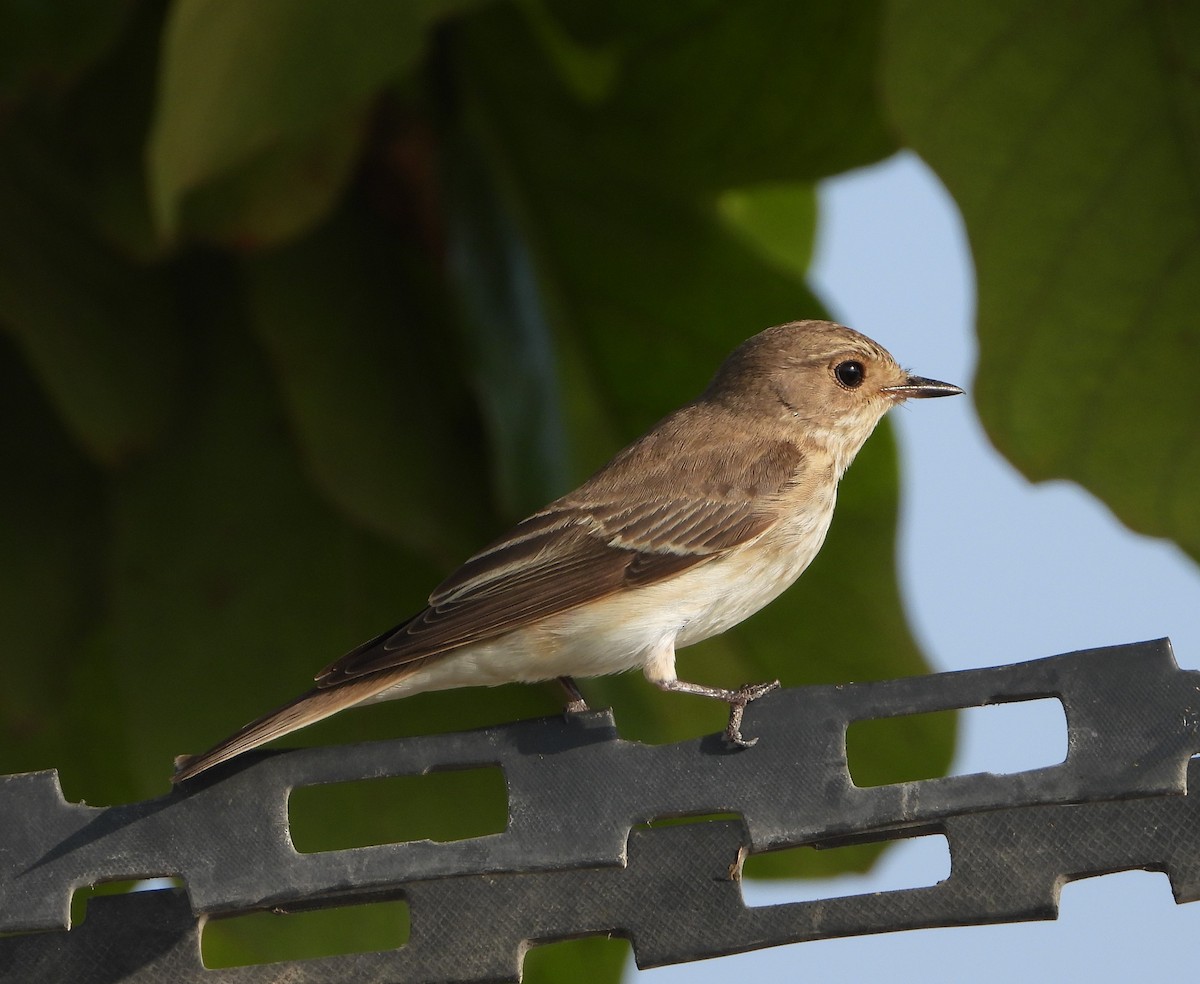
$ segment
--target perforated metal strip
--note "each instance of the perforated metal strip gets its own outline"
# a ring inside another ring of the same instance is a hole
[[[108,981],[228,984],[329,984],[351,982],[517,981],[525,941],[551,941],[595,933],[629,938],[639,967],[644,968],[802,941],[912,929],[1056,918],[1060,881],[1123,869],[1148,868],[1166,871],[1178,903],[1200,898],[1200,797],[1167,796],[1107,803],[1023,807],[941,819],[921,832],[944,832],[953,858],[950,877],[932,887],[756,908],[744,906],[737,874],[747,833],[738,822],[720,821],[632,831],[627,867],[487,876],[457,876],[406,885],[389,894],[409,901],[412,930],[409,942],[398,950],[220,970],[204,970],[199,958],[199,930],[181,890],[92,899],[87,920],[76,931],[0,938],[0,978],[29,984]],[[1193,770],[1193,788],[1200,789],[1200,763]]]
[[[644,966],[809,937],[789,906],[791,931],[761,936],[770,910],[743,912],[728,871],[738,852],[868,835],[903,826],[944,827],[955,851],[955,831],[1045,804],[1094,803],[1095,809],[1182,808],[1188,758],[1200,748],[1200,674],[1179,670],[1166,640],[1076,653],[1012,666],[875,683],[787,690],[751,705],[744,730],[761,738],[753,749],[732,752],[718,736],[651,748],[618,739],[607,713],[532,721],[477,732],[261,755],[236,762],[158,800],[103,809],[65,803],[53,771],[0,778],[0,932],[66,929],[72,889],[99,881],[173,874],[183,876],[195,912],[233,912],[293,904],[343,904],[354,896],[405,895],[413,909],[414,940],[396,954],[340,958],[336,961],[400,961],[397,979],[502,979],[513,974],[514,939],[550,937],[512,924],[490,937],[476,922],[469,936],[509,948],[471,956],[487,973],[454,969],[462,958],[462,938],[442,958],[416,934],[422,911],[467,912],[467,898],[504,890],[520,898],[485,911],[523,917],[562,910],[550,901],[558,892],[575,899],[583,879],[604,897],[563,936],[612,931],[632,934]],[[446,844],[416,842],[310,855],[296,854],[286,835],[288,793],[297,786],[422,772],[437,766],[501,765],[509,789],[510,821],[506,833]],[[845,731],[851,721],[1040,697],[1060,697],[1067,713],[1069,755],[1060,766],[1007,776],[971,775],[864,789],[853,786],[846,766]],[[181,898],[159,895],[93,901],[95,913],[122,911],[118,923],[154,910],[144,937],[158,942],[163,959],[195,959],[194,929]],[[984,920],[956,901],[946,909],[914,907],[914,900],[943,898],[948,890],[940,886],[897,895],[887,926],[874,916],[831,932],[830,903],[824,903],[823,936]],[[94,952],[106,917],[90,917],[76,932],[0,940],[0,954]],[[633,825],[659,815],[739,813],[746,822],[630,832]],[[696,937],[683,922],[663,923],[683,891],[712,895],[707,904],[688,894],[687,909],[715,913]],[[1036,918],[1053,909],[1043,891],[1035,903],[992,905],[1005,918]],[[1038,861],[1021,889],[1026,900],[1047,869]],[[246,967],[224,980],[275,980]],[[750,925],[756,929],[734,939],[716,925]],[[1120,804],[1100,801],[1165,794],[1172,798]],[[1135,817],[1136,839],[1156,830]],[[962,865],[956,852],[953,884],[962,884]],[[996,850],[977,847],[981,863]],[[969,843],[987,843],[982,827]]]

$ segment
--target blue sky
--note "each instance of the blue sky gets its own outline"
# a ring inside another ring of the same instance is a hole
[[[990,446],[968,398],[916,405],[894,414],[902,450],[903,488],[899,564],[903,592],[913,630],[938,670],[1011,663],[1089,647],[1171,636],[1180,665],[1200,669],[1200,570],[1171,544],[1131,534],[1089,493],[1067,482],[1031,485]],[[1165,875],[1133,871],[1071,883],[1064,888],[1057,922],[934,930],[796,945],[640,973],[631,967],[625,980],[661,984],[725,984],[734,974],[739,981],[878,979],[883,967],[890,982],[1002,982],[1073,977],[1098,982],[1194,973],[1193,937],[1200,928],[1200,905],[1175,905]],[[903,364],[921,374],[971,387],[975,362],[973,269],[961,219],[940,182],[918,158],[905,152],[879,165],[830,180],[821,188],[821,229],[811,282],[836,317],[882,342]],[[954,771],[1015,770],[1062,757],[1064,728],[1060,711],[1041,707],[980,710],[967,715]],[[931,837],[893,850],[870,876],[797,884],[762,884],[746,890],[755,905],[932,883],[946,873],[946,852]]]

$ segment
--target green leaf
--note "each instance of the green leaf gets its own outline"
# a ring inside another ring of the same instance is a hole
[[[364,0],[350,4],[319,0],[296,3],[286,0],[175,0],[164,32],[156,114],[149,145],[151,199],[158,226],[169,237],[178,232],[182,202],[188,193],[282,145],[302,144],[315,134],[350,118],[357,118],[377,90],[410,71],[423,51],[426,30],[434,20],[467,5],[471,0],[425,0],[397,3],[392,0]]]
[[[241,166],[222,173],[184,198],[181,208],[183,225],[198,239],[223,244],[245,252],[287,242],[313,226],[335,206],[353,173],[362,141],[365,112],[351,112],[314,131],[283,138]]]
[[[425,268],[411,265],[385,226],[353,214],[292,246],[248,261],[246,271],[253,327],[268,351],[306,467],[318,486],[350,518],[448,566],[460,561],[491,533],[489,487],[478,481],[483,449],[453,345],[434,300],[399,285],[420,283]]]
[[[92,642],[104,596],[104,477],[80,455],[38,389],[9,338],[0,335],[0,456],[9,479],[0,484],[0,513],[4,518],[4,549],[0,551],[0,645],[5,653],[5,685],[0,694],[0,774],[59,767],[65,788],[76,789],[91,770],[122,772],[125,764],[105,749],[118,745],[123,723],[113,707],[115,695],[110,666],[100,659]]]
[[[875,3],[789,3],[778,0],[752,0],[700,10],[692,22],[659,37],[630,55],[609,108],[621,122],[620,159],[637,171],[656,175],[664,188],[690,187],[711,193],[767,181],[809,181],[884,157],[895,146],[880,114],[875,87],[879,9]]]
[[[52,3],[5,1],[0,7],[0,111],[9,109],[13,104],[30,99],[35,94],[51,93],[68,87],[107,50],[117,37],[129,11],[129,0],[58,0]]]
[[[622,45],[614,43],[581,43],[571,36],[568,28],[557,19],[558,14],[571,15],[571,8],[551,12],[544,0],[524,0],[522,7],[543,48],[553,61],[563,80],[583,102],[598,103],[609,96],[621,65]],[[627,30],[629,25],[627,20],[624,25]],[[643,5],[654,8],[659,5]]]
[[[80,214],[74,181],[43,148],[19,134],[0,149],[0,323],[13,334],[72,433],[96,460],[113,465],[152,446],[161,436],[175,408],[176,385],[182,356],[164,271],[141,268],[125,260],[97,236],[88,220]]]
[[[631,179],[671,193],[700,192],[710,195],[731,188],[774,181],[809,181],[884,157],[895,145],[880,114],[875,93],[879,13],[875,3],[848,5],[831,3],[791,4],[776,0],[751,0],[740,4],[682,6],[653,29],[639,21],[635,32],[604,98],[581,97],[575,84],[563,82],[560,47],[550,45],[551,62],[540,23],[535,35],[503,6],[487,10],[469,19],[477,45],[471,54],[484,62],[468,74],[501,87],[487,99],[510,135],[543,156],[543,166],[554,171],[563,151],[586,162],[586,170]],[[611,24],[621,24],[622,4],[605,7]],[[561,131],[545,126],[546,111],[555,111]],[[588,25],[592,34],[615,34],[597,23],[599,14]],[[814,39],[797,57],[797,39]],[[567,25],[576,18],[564,11]]]
[[[816,223],[816,195],[812,184],[775,183],[724,191],[717,199],[718,213],[731,230],[739,234],[767,260],[795,276],[805,277],[812,256]]]
[[[1195,507],[1195,489],[1200,486],[1200,398],[1190,381],[1200,373],[1200,194],[1200,9],[1194,5],[1111,0],[1090,4],[972,4],[896,1],[888,7],[886,89],[900,133],[936,170],[962,209],[978,270],[980,361],[975,396],[985,427],[998,448],[1031,479],[1074,478],[1105,501],[1132,529],[1172,539],[1200,559],[1200,514]]]
[[[72,209],[88,220],[95,231],[119,255],[147,264],[162,259],[165,251],[151,220],[145,173],[145,141],[152,110],[153,84],[157,68],[157,42],[161,33],[164,11],[162,3],[136,3],[119,40],[91,72],[41,121],[40,136],[73,186]]]

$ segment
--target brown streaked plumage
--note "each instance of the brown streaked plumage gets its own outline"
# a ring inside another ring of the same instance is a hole
[[[744,705],[778,684],[753,685],[734,692],[677,680],[675,650],[723,631],[768,603],[797,578],[819,550],[831,519],[838,480],[886,410],[907,398],[952,395],[960,388],[905,373],[882,347],[853,330],[827,322],[807,321],[778,326],[752,337],[730,355],[701,397],[665,418],[575,490],[557,500],[469,559],[435,589],[425,610],[340,658],[317,676],[315,688],[250,724],[203,755],[179,761],[174,781],[185,779],[234,756],[353,705],[435,689],[560,678],[573,698],[569,709],[585,707],[571,678],[639,667],[660,688],[715,697],[730,703],[729,740],[744,745],[739,729]]]

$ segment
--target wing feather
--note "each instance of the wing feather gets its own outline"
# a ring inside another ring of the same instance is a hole
[[[516,526],[507,534],[465,562],[430,594],[429,607],[406,622],[346,654],[316,678],[322,688],[370,674],[411,666],[461,646],[491,638],[621,591],[652,584],[704,563],[764,533],[778,520],[775,510],[763,507],[768,493],[780,491],[793,480],[803,454],[792,444],[769,445],[731,478],[728,462],[699,460],[689,462],[697,474],[713,476],[707,488],[703,482],[688,496],[657,480],[655,465],[664,458],[651,447],[643,456],[650,460],[629,462],[621,469],[621,457],[637,453],[654,431],[577,490]]]

